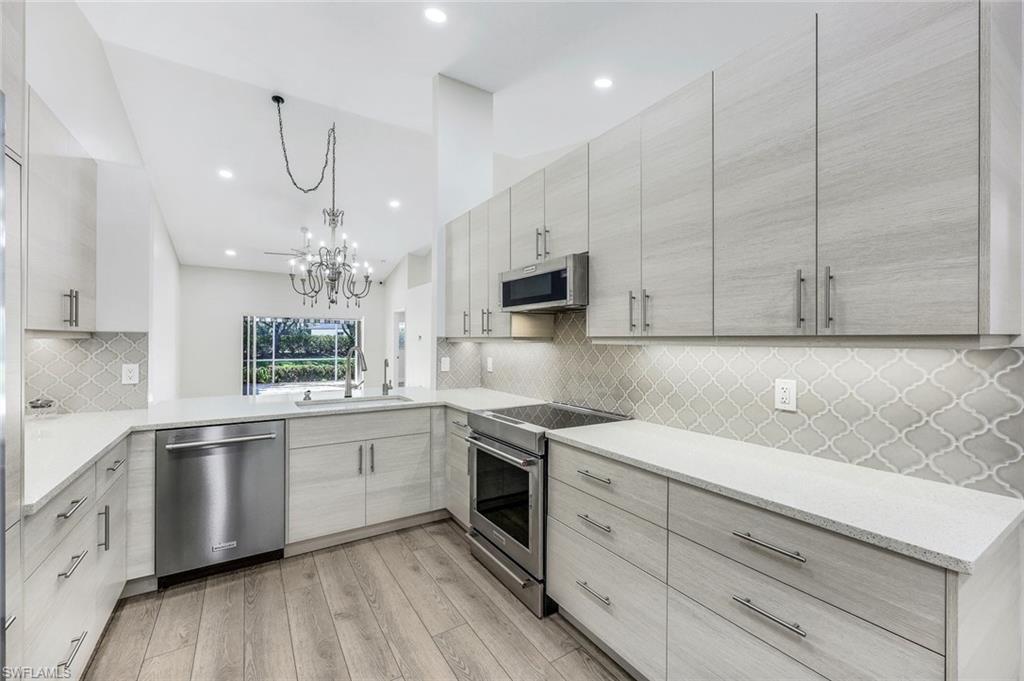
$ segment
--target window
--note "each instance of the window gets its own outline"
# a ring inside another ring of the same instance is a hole
[[[353,320],[254,317],[243,317],[242,349],[242,395],[251,395],[294,391],[298,389],[333,389],[344,384],[348,352],[354,345],[362,347],[361,321]],[[356,363],[354,383],[361,384],[362,378]]]

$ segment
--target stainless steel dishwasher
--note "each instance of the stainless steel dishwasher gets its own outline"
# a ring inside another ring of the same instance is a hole
[[[155,570],[160,588],[192,577],[282,555],[284,543],[285,463],[284,421],[269,421],[160,431],[156,434],[156,459]]]

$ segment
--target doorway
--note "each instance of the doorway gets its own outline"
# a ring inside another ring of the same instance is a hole
[[[405,310],[394,312],[394,360],[395,382],[396,387],[404,387],[406,380],[406,327]]]

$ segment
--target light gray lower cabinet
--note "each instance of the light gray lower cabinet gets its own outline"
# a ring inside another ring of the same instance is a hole
[[[773,38],[714,71],[714,334],[730,336],[753,335],[815,335],[816,253],[815,81],[816,28],[814,16],[804,20],[800,30]]]
[[[126,580],[126,528],[127,476],[122,472],[109,486],[106,492],[102,494],[93,510],[97,532],[96,549],[97,579],[95,597],[95,621],[92,628],[98,637],[103,630],[123,590]]]
[[[465,527],[469,526],[470,485],[469,480],[469,449],[464,437],[469,435],[466,413],[448,408],[446,418],[447,437],[445,475],[446,509]]]
[[[129,455],[127,478],[127,521],[126,536],[127,557],[126,578],[132,579],[154,575],[155,568],[155,432],[150,431],[131,434],[128,439]]]
[[[446,284],[445,289],[445,324],[444,333],[446,337],[452,338],[468,336],[470,331],[470,217],[467,213],[446,224],[445,257]]]
[[[487,312],[489,308],[489,214],[488,205],[486,202],[470,210],[469,216],[469,322],[470,336],[479,337],[487,335]]]
[[[427,512],[430,506],[430,438],[428,434],[419,434],[380,439],[367,443],[368,471],[366,478],[366,523],[370,525]]]
[[[544,224],[540,252],[543,260],[587,251],[588,244],[588,145],[583,145],[548,165],[544,171]]]
[[[366,484],[364,474],[364,443],[356,442],[291,449],[289,453],[289,479],[287,541],[294,542],[310,539],[364,526],[366,522]]]
[[[541,261],[543,257],[542,241],[544,236],[545,215],[544,194],[545,186],[544,171],[540,170],[510,187],[511,248],[510,253],[512,270]]]
[[[24,656],[24,626],[26,617],[25,613],[23,591],[23,579],[21,553],[21,523],[17,523],[4,533],[5,546],[5,646],[6,655],[5,664],[9,667],[17,667],[22,665]]]

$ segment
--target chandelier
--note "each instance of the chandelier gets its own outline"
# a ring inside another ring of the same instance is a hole
[[[336,207],[336,129],[334,124],[328,129],[324,162],[319,180],[315,185],[308,187],[299,186],[291,170],[284,136],[282,110],[283,97],[275,94],[271,97],[277,108],[280,138],[286,172],[293,185],[305,194],[316,191],[324,182],[329,163],[331,172],[331,205],[323,210],[324,223],[329,229],[329,239],[320,241],[318,246],[313,246],[313,235],[307,227],[300,228],[301,245],[287,253],[267,253],[275,255],[286,255],[290,257],[290,279],[293,290],[302,297],[303,304],[315,305],[323,294],[330,309],[344,299],[347,308],[354,300],[356,308],[360,306],[360,300],[368,295],[371,285],[372,269],[367,261],[360,265],[357,258],[357,244],[348,242],[346,233],[337,234],[343,223],[344,211]]]

